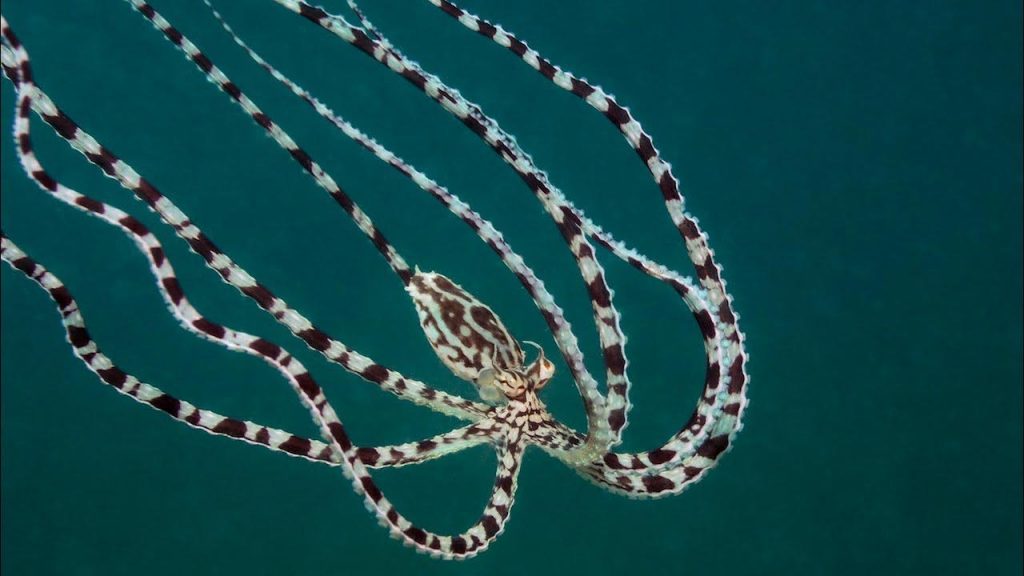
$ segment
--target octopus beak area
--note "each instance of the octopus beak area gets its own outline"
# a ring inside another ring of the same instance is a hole
[[[527,368],[526,375],[534,390],[538,391],[544,388],[554,375],[555,371],[555,367],[553,363],[546,358],[543,348],[538,343],[528,341],[523,342],[538,349],[539,357]]]

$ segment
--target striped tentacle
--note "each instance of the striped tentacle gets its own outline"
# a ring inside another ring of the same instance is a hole
[[[317,162],[289,136],[287,132],[266,114],[220,69],[192,42],[146,2],[142,0],[126,0],[192,62],[213,83],[226,94],[284,150],[342,207],[360,229],[372,242],[405,285],[413,274],[409,266],[370,218]]]
[[[478,523],[461,535],[450,537],[433,534],[412,524],[397,512],[373,481],[357,450],[319,387],[297,361],[284,362],[293,385],[315,417],[337,453],[342,455],[343,469],[358,493],[362,494],[368,506],[392,535],[425,553],[452,558],[473,556],[486,548],[502,531],[512,504],[522,448],[518,445],[505,445],[499,452],[498,476],[491,498]],[[135,398],[174,415],[169,408],[176,403],[176,409],[196,410],[192,407],[168,396],[122,371],[100,352],[86,330],[77,306],[69,292],[57,278],[32,261],[3,235],[2,255],[5,260],[37,281],[60,306],[69,338],[80,358],[107,383]],[[27,123],[29,90],[20,91],[19,109]],[[21,46],[3,19],[3,35],[16,52]],[[201,426],[213,432],[235,436],[217,428],[230,420],[222,420],[214,425],[200,418]],[[32,78],[25,54],[17,76],[26,79]],[[267,358],[271,357],[265,346],[259,353]],[[19,142],[27,142],[27,138],[19,138]]]
[[[42,287],[57,304],[66,333],[66,337],[77,357],[104,382],[120,393],[160,411],[193,428],[306,459],[334,466],[340,465],[340,459],[330,445],[291,434],[285,431],[242,420],[227,417],[177,398],[124,372],[102,353],[88,331],[78,306],[65,286],[52,274],[21,251],[6,235],[2,235],[2,259],[15,269],[19,270]],[[297,362],[286,354],[273,357],[260,352],[260,356],[276,367],[283,367],[287,378],[292,381],[309,376]]]
[[[271,364],[288,379],[301,380],[311,377],[302,365],[283,349],[263,339],[212,322],[199,313],[188,300],[178,281],[173,268],[157,238],[138,220],[116,207],[100,202],[65,186],[52,177],[39,162],[32,147],[30,131],[31,100],[36,89],[31,80],[20,80],[25,69],[19,69],[15,63],[21,59],[22,46],[8,42],[8,37],[16,39],[13,35],[4,35],[3,62],[5,73],[16,83],[17,93],[15,135],[19,160],[25,172],[44,191],[61,201],[119,228],[131,238],[147,260],[160,292],[171,312],[181,325],[191,332],[231,350],[259,357]],[[327,444],[254,423],[227,417],[202,409],[151,388],[149,404],[190,425],[218,435],[224,435],[314,461],[337,462],[338,458]],[[94,345],[77,336],[73,343],[80,359]],[[130,395],[130,387],[117,389]],[[105,382],[112,383],[101,375]]]
[[[508,49],[554,84],[578,97],[600,112],[616,127],[644,163],[660,190],[669,216],[684,240],[688,253],[702,285],[707,292],[707,298],[716,309],[719,328],[723,334],[721,363],[725,387],[723,402],[724,421],[732,426],[716,425],[716,432],[707,442],[728,445],[741,426],[742,414],[747,405],[746,386],[749,379],[746,369],[747,354],[744,349],[744,337],[738,326],[738,318],[721,274],[722,268],[715,260],[713,251],[708,245],[707,235],[701,229],[696,219],[686,212],[678,181],[672,172],[671,167],[660,155],[649,136],[626,108],[622,106],[609,94],[553,64],[513,35],[501,28],[463,10],[448,0],[428,0],[466,27]]]
[[[494,443],[499,437],[497,424],[491,419],[487,419],[423,440],[390,446],[366,447],[359,447],[356,452],[361,462],[370,468],[400,467],[425,462],[485,443]]]
[[[312,378],[304,379],[290,378],[289,382],[312,413],[326,437],[331,439],[330,450],[341,455],[341,468],[357,493],[363,497],[367,508],[376,515],[379,523],[388,529],[390,534],[421,552],[449,559],[472,557],[485,549],[502,532],[513,502],[522,449],[521,445],[505,443],[499,450],[497,479],[490,499],[479,521],[468,530],[457,536],[440,536],[415,526],[402,516],[385,497],[370,475],[332,407],[326,401],[318,402],[325,395]],[[106,383],[134,399],[175,416],[169,408],[175,403],[177,410],[196,413],[195,407],[170,397],[154,387],[123,371],[101,352],[88,333],[78,306],[68,289],[52,274],[25,254],[0,231],[0,258],[29,277],[45,290],[58,305],[67,336],[77,356]],[[203,411],[198,422],[191,426],[218,434],[226,434],[216,428],[236,422],[226,419],[216,422],[209,412]]]
[[[460,8],[448,0],[428,0],[462,25],[510,51],[557,86],[570,92],[601,112],[617,127],[641,158],[660,186],[664,177],[676,181],[674,197],[679,198],[681,208],[682,198],[678,191],[678,184],[671,172],[671,166],[659,156],[650,138],[624,107],[620,106],[611,95],[553,64],[522,41],[499,25],[491,23]],[[667,281],[663,274],[678,275],[630,249],[588,220],[585,227],[589,233],[624,261],[652,276]],[[704,251],[708,250],[705,240],[703,249],[688,249],[688,253],[698,267],[705,264]],[[722,289],[722,284],[706,278],[709,274],[698,274],[706,290]],[[678,278],[692,289],[692,284],[689,279]]]
[[[466,531],[454,536],[439,535],[414,525],[398,513],[377,488],[368,475],[360,476],[358,472],[366,470],[361,461],[353,460],[357,473],[357,478],[362,478],[369,498],[381,524],[389,529],[390,534],[420,552],[447,559],[468,559],[482,552],[503,532],[513,504],[524,445],[514,439],[514,435],[506,435],[498,440],[497,450],[498,462],[496,477],[490,497],[478,521]]]
[[[714,438],[727,438],[730,430],[736,426],[735,417],[727,414],[714,421],[710,431],[711,441],[702,442],[694,451],[673,461],[665,448],[646,453],[647,460],[641,460],[640,455],[626,454],[614,455],[621,459],[610,460],[611,452],[604,460],[573,466],[577,473],[597,486],[627,497],[648,499],[665,497],[679,493],[700,480],[713,467],[728,448],[726,443]],[[559,422],[550,422],[547,429],[534,443],[551,456],[564,460],[564,453],[582,444],[585,438]]]
[[[523,446],[506,438],[499,449],[499,462],[497,478],[492,495],[479,521],[467,531],[457,536],[439,536],[415,526],[397,512],[373,481],[368,470],[320,388],[311,378],[289,380],[318,423],[326,438],[330,439],[334,452],[341,455],[342,469],[353,484],[354,489],[363,496],[368,507],[391,535],[422,552],[447,558],[466,558],[483,551],[502,531],[512,504]],[[165,411],[160,402],[169,404],[173,399],[120,370],[107,358],[101,355],[86,331],[76,304],[65,287],[55,278],[25,256],[4,235],[2,250],[3,258],[38,281],[60,305],[62,313],[66,313],[69,340],[85,338],[75,352],[82,352],[81,358],[106,382],[144,401],[162,398],[154,406]],[[31,79],[31,72],[26,54],[21,50],[25,58],[19,65],[16,78]],[[20,49],[20,44],[3,19],[3,35],[11,48]],[[53,114],[65,117],[40,90],[32,91],[33,98],[47,98],[40,108],[53,107]],[[110,154],[102,148],[92,154]],[[193,407],[179,403],[186,411]],[[115,159],[110,162],[116,165],[121,161]],[[27,105],[18,108],[27,112]]]
[[[562,200],[582,222],[585,233],[624,261],[648,275],[666,283],[683,296],[691,310],[695,312],[708,309],[706,292],[695,286],[692,279],[651,260],[613,237],[587,217],[564,196]],[[348,134],[343,125],[349,124],[315,98],[271,66],[240,39],[207,0],[203,0],[233,38],[257,63],[308,103],[322,115]],[[384,45],[391,46],[353,0],[348,0],[349,6],[357,16],[364,30],[370,30]],[[394,156],[390,151],[376,152],[373,147],[383,148],[357,130],[350,128],[354,133],[349,136],[383,158],[390,158]],[[468,13],[463,13],[456,17],[464,24],[476,30],[486,22]],[[416,171],[399,159],[393,166],[407,176]],[[476,18],[480,23],[473,27],[467,23]],[[360,137],[370,140],[369,145],[360,141]],[[487,118],[489,124],[494,121]],[[390,164],[392,160],[384,160]]]
[[[608,393],[607,399],[601,395],[594,381],[576,380],[588,413],[588,443],[579,450],[578,460],[588,460],[596,458],[609,447],[618,443],[627,421],[629,380],[626,374],[625,339],[620,329],[618,312],[612,304],[612,294],[605,279],[603,269],[594,256],[594,250],[582,232],[581,222],[570,213],[567,207],[556,202],[551,184],[529,169],[532,165],[525,156],[516,153],[510,136],[499,131],[493,123],[488,127],[478,106],[470,103],[457,92],[404,56],[385,41],[373,39],[361,29],[352,26],[342,18],[300,0],[274,0],[280,5],[302,16],[354,46],[400,75],[458,118],[475,133],[484,138],[510,165],[514,166],[551,216],[577,262],[589,292],[605,363]]]
[[[223,252],[172,202],[126,163],[94,139],[53,103],[37,85],[33,90],[32,107],[57,133],[91,162],[147,204],[214,270],[228,283],[249,297],[313,349],[322,353],[328,360],[402,398],[452,416],[475,421],[485,416],[492,409],[486,405],[433,389],[421,382],[407,378],[352,350],[313,325],[310,321],[257,281]],[[25,60],[19,64],[21,78],[32,78],[26,52],[22,51]],[[5,38],[11,29],[5,27]]]
[[[208,266],[220,275],[223,280],[249,297],[313,349],[348,371],[377,384],[398,397],[446,414],[469,420],[476,420],[485,415],[490,408],[486,405],[434,390],[422,382],[405,377],[357,353],[315,326],[284,300],[274,295],[225,254],[173,203],[126,163],[104,147],[55,106],[50,98],[37,86],[31,105],[38,115],[77,150],[106,174],[114,178],[159,214],[188,245],[190,249],[202,256]]]

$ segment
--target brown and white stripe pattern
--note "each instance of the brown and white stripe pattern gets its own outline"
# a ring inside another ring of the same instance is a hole
[[[745,355],[742,351],[742,335],[738,329],[724,285],[703,232],[695,233],[697,221],[682,212],[682,197],[678,193],[678,185],[667,164],[658,155],[648,135],[641,130],[638,123],[610,96],[554,66],[517,38],[502,29],[460,9],[446,0],[430,0],[446,13],[468,28],[490,38],[519,56],[555,84],[583,98],[614,122],[644,161],[661,188],[670,214],[682,233],[704,289],[695,292],[689,282],[621,244],[573,209],[584,225],[584,230],[616,255],[638,269],[667,283],[683,296],[694,313],[703,334],[709,357],[704,398],[691,419],[665,446],[646,454],[623,455],[607,454],[604,459],[617,467],[666,466],[677,463],[692,451],[693,442],[701,441],[721,414],[739,413],[745,405]],[[495,122],[481,113],[484,122],[499,132]],[[547,176],[533,166],[532,173],[542,180]],[[720,326],[724,341],[713,331],[712,324]],[[675,202],[665,190],[670,187],[675,190]],[[508,139],[510,147],[518,149],[514,139]],[[738,431],[739,422],[736,418],[734,432]],[[532,163],[524,153],[527,165]],[[520,164],[512,163],[519,171]],[[553,193],[560,195],[552,186]]]
[[[17,86],[15,133],[19,160],[25,172],[45,191],[57,199],[119,228],[129,236],[147,259],[161,295],[178,322],[192,333],[232,350],[261,357],[296,385],[312,377],[299,361],[275,344],[215,323],[202,315],[192,306],[179,282],[160,242],[141,222],[118,208],[98,201],[65,186],[51,176],[38,161],[31,144],[30,127],[31,99],[39,93],[33,82],[18,80],[22,73],[31,73],[28,66],[14,64],[19,61],[28,62],[27,54],[18,55],[24,48],[12,49],[4,36],[3,55],[4,72]],[[341,460],[328,444],[273,428],[221,415],[170,396],[151,386],[140,384],[115,389],[159,409],[190,426],[218,435],[226,436],[310,460],[338,466]],[[359,454],[365,464],[373,468],[404,465],[431,459],[487,441],[487,427],[476,424],[425,440],[404,445],[360,448]],[[81,358],[96,346],[76,335],[76,353]],[[23,254],[12,246],[12,254]],[[134,393],[138,390],[146,391],[140,396]],[[114,384],[101,375],[107,384]]]
[[[559,206],[563,213],[571,212],[587,231],[619,256],[637,268],[668,283],[681,294],[694,311],[706,341],[709,358],[705,394],[693,416],[682,429],[661,448],[646,453],[626,455],[606,454],[602,459],[615,468],[662,467],[677,464],[684,456],[694,453],[694,443],[704,440],[720,416],[736,409],[736,403],[728,404],[722,409],[723,400],[727,400],[722,384],[728,384],[733,371],[721,370],[720,349],[715,329],[719,323],[708,309],[707,292],[692,289],[690,283],[680,276],[626,248],[594,225],[586,221],[565,201]],[[372,52],[360,45],[361,31],[350,26],[342,19],[300,2],[280,2],[356,45],[408,79],[409,75],[397,70],[396,61],[424,78],[440,83],[436,78],[425,73],[398,53],[376,29],[373,35],[381,41]],[[506,144],[505,150],[509,150],[508,143],[518,155],[518,161],[509,161],[521,174],[546,182],[546,175],[535,168],[527,155],[476,106],[465,101],[453,89],[450,94],[465,105],[445,107],[465,121],[469,116],[463,117],[462,112],[471,111],[475,120],[486,123]],[[243,46],[258,63],[288,85],[322,113],[324,107],[300,88],[284,78],[250,49],[232,32],[237,42]],[[618,391],[614,381],[609,387],[609,398],[614,399]],[[386,151],[381,156],[387,157],[390,163],[395,164],[395,157]],[[548,185],[548,193],[561,197],[557,190]],[[427,83],[412,78],[413,83],[421,87]],[[590,252],[588,259],[597,265]],[[595,310],[601,304],[595,299]],[[726,421],[734,420],[727,416]]]
[[[496,424],[481,423],[421,442],[391,447],[358,449],[354,446],[320,388],[299,363],[275,345],[265,341],[251,349],[282,370],[313,415],[332,445],[324,445],[315,459],[338,461],[355,488],[365,499],[368,506],[392,535],[425,552],[446,558],[469,557],[483,550],[502,530],[512,502],[522,445],[494,432]],[[438,536],[413,525],[396,511],[370,477],[367,468],[414,463],[484,441],[496,443],[499,454],[498,474],[491,500],[477,524],[459,536]],[[307,455],[289,446],[301,443],[304,439],[248,423],[222,417],[172,397],[124,372],[102,353],[88,333],[76,302],[61,282],[20,250],[3,235],[0,255],[5,261],[37,282],[57,303],[65,325],[68,339],[80,359],[105,382],[123,393],[163,411],[181,421],[209,432],[249,441],[298,455]],[[19,150],[27,151],[24,166],[41,185],[51,179],[34,160],[27,132],[28,101],[36,95],[30,84],[31,72],[26,54],[4,18],[2,25],[4,38],[16,57],[23,55],[17,68],[8,71],[19,86],[19,116],[26,120],[19,123]],[[123,213],[79,195],[79,205],[92,206],[92,213],[112,223],[107,217],[123,219]],[[61,191],[61,199],[71,199],[72,192],[56,183],[51,192]],[[262,441],[264,434],[271,439]]]
[[[408,282],[412,273],[408,265],[369,217],[316,161],[289,136],[287,132],[267,115],[194,44],[143,0],[128,0],[148,20],[176,47],[205,74],[207,78],[222,90],[298,163],[344,210],[358,227],[372,242],[404,284]]]
[[[336,16],[298,0],[293,1],[275,0],[280,4],[300,14],[355,46],[396,71],[457,117],[483,139],[513,167],[546,206],[556,204],[562,212],[555,219],[565,238],[583,237],[579,232],[585,229],[615,253],[635,267],[667,282],[680,293],[691,307],[704,336],[709,358],[704,394],[693,417],[666,445],[649,453],[624,455],[622,459],[654,465],[666,454],[671,454],[667,462],[676,463],[685,455],[692,453],[694,443],[705,440],[722,411],[740,411],[745,404],[745,374],[740,334],[727,299],[722,300],[719,295],[726,293],[702,232],[699,241],[687,241],[687,250],[695,261],[704,260],[698,271],[702,283],[719,289],[698,291],[689,289],[689,284],[678,275],[626,248],[592,224],[588,225],[580,213],[571,207],[509,135],[475,105],[403,56],[377,32],[378,42]],[[600,286],[591,285],[591,297],[600,318],[602,308],[612,308],[609,300],[602,298],[602,292],[609,291],[602,275],[589,277],[584,270],[584,280],[595,280]],[[608,388],[608,406],[628,406],[628,389],[611,379]],[[625,369],[625,357],[621,346],[605,347],[605,361],[611,373],[620,365]],[[625,411],[610,408],[610,431],[625,425]],[[494,34],[499,43],[512,40],[496,28]],[[730,333],[725,339],[718,333],[731,328]],[[589,261],[594,258],[591,252],[582,259]],[[616,454],[605,459],[620,460]],[[726,360],[729,350],[733,354]]]
[[[659,467],[675,463],[694,450],[695,443],[702,441],[710,431],[715,419],[721,414],[726,395],[724,391],[729,375],[721,370],[722,362],[721,332],[715,331],[717,311],[707,298],[707,290],[695,288],[689,280],[623,245],[590,221],[563,196],[548,180],[546,174],[535,166],[529,156],[519,148],[518,144],[476,105],[467,102],[465,108],[476,112],[476,120],[488,127],[486,132],[474,131],[488,142],[529,183],[534,180],[542,182],[544,190],[553,197],[551,201],[580,222],[585,233],[609,249],[617,256],[639,270],[670,285],[684,300],[693,313],[705,341],[705,347],[708,358],[704,394],[690,420],[665,445],[648,453],[622,455],[623,466],[648,466]],[[501,29],[481,21],[478,26],[472,26],[475,17],[446,4],[446,13],[457,18],[461,23],[492,37],[501,45],[517,46],[513,51],[526,50],[525,45]],[[610,385],[609,393],[610,405],[615,405],[617,389]],[[613,462],[620,460],[618,454],[605,454],[604,459]],[[536,67],[540,61],[535,53],[526,59]],[[503,147],[494,146],[494,138],[503,139]],[[358,12],[365,27],[372,28],[371,24]],[[378,31],[377,36],[383,43],[388,42]],[[665,461],[664,454],[672,455]],[[349,0],[350,7],[356,4]]]

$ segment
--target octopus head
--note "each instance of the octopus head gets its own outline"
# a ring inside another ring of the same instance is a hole
[[[538,358],[525,369],[505,369],[492,366],[481,371],[475,382],[482,399],[492,403],[522,398],[528,393],[535,393],[543,388],[553,376],[555,371],[554,364],[546,358],[541,347],[531,342],[525,342],[537,347],[540,353]]]

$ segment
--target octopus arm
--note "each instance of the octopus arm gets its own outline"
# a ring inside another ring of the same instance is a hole
[[[497,438],[496,426],[493,421],[488,419],[428,438],[423,440],[388,446],[368,447],[361,447],[356,450],[361,462],[370,468],[400,467],[424,462],[435,459],[479,445],[494,442]]]
[[[513,504],[524,445],[520,442],[505,439],[496,445],[498,460],[496,477],[491,494],[478,521],[467,530],[457,535],[441,535],[415,525],[402,516],[384,496],[369,475],[369,471],[359,461],[355,466],[354,485],[361,486],[368,500],[368,506],[377,517],[380,524],[388,529],[391,536],[423,553],[436,557],[448,559],[464,559],[472,557],[483,551],[503,532]]]
[[[17,54],[13,54],[15,43],[5,40],[3,72],[22,92],[22,86],[33,110],[62,138],[104,172],[149,205],[222,279],[270,313],[297,337],[330,361],[401,398],[452,416],[473,421],[481,419],[490,408],[487,404],[471,401],[458,396],[434,389],[421,382],[407,378],[348,347],[319,329],[308,319],[275,295],[223,252],[176,206],[123,160],[104,147],[70,118],[35,83],[25,83],[18,75],[18,68],[29,68],[29,56],[21,44],[17,43]],[[57,185],[48,177],[42,181],[30,174],[43,188],[63,201],[101,217],[106,206],[82,195],[62,197],[50,190]],[[174,278],[162,279],[175,299],[180,295],[180,286]],[[3,37],[16,39],[7,26]],[[165,258],[161,249],[160,258]]]
[[[613,492],[635,498],[658,498],[679,493],[702,478],[732,446],[733,441],[742,426],[736,414],[722,413],[710,427],[710,434],[690,450],[684,453],[675,453],[676,445],[672,440],[655,450],[635,453],[621,453],[607,452],[600,458],[588,461],[575,460],[575,448],[584,442],[584,437],[559,423],[551,422],[540,434],[544,440],[534,440],[545,452],[569,464],[582,476],[597,485]]]

